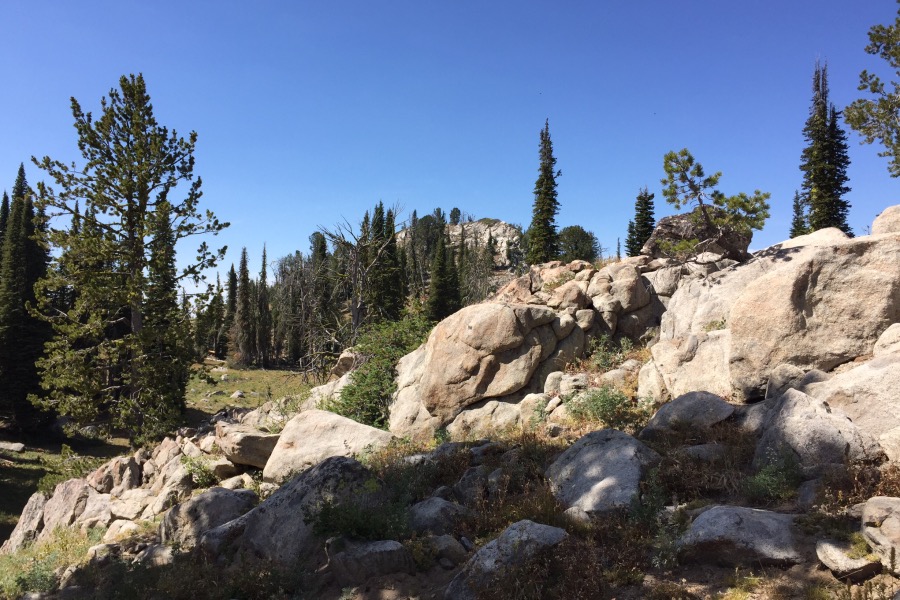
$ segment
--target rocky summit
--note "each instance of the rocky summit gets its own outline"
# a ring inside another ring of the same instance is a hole
[[[581,261],[534,265],[484,302],[466,307],[436,324],[424,343],[398,361],[386,432],[321,409],[349,383],[365,358],[349,352],[342,355],[329,383],[315,389],[294,415],[287,406],[268,403],[252,411],[233,411],[196,430],[187,430],[56,486],[52,494],[34,493],[0,553],[14,554],[50,540],[62,530],[100,530],[103,537],[78,564],[57,577],[44,597],[84,597],[115,588],[117,573],[180,573],[186,567],[251,578],[273,573],[310,598],[487,598],[540,587],[551,597],[711,598],[744,585],[750,598],[837,597],[845,584],[868,586],[865,598],[891,598],[900,588],[900,346],[900,207],[890,207],[875,220],[871,235],[850,238],[837,229],[825,229],[749,254],[744,240],[719,240],[688,260],[665,257],[654,241],[645,255],[597,265]],[[491,222],[465,233],[512,244]],[[687,221],[662,222],[659,236],[684,233]]]

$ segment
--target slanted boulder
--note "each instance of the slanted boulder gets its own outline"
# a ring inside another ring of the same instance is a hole
[[[247,465],[262,469],[266,464],[279,438],[278,434],[267,433],[245,425],[237,425],[220,422],[216,424],[216,445],[221,448],[225,456],[234,464]]]
[[[693,429],[707,429],[729,418],[734,412],[734,406],[726,402],[719,396],[703,391],[697,391],[685,394],[662,406],[654,415],[638,436],[642,439],[652,439],[673,430],[673,428],[682,427]]]
[[[251,510],[257,501],[256,493],[250,490],[231,490],[215,487],[177,505],[166,512],[159,526],[159,535],[162,542],[168,544],[176,544],[185,549],[189,549],[195,545],[203,533],[239,517]]]
[[[808,476],[822,475],[828,467],[841,466],[849,462],[877,459],[881,454],[881,449],[873,437],[860,430],[842,411],[830,407],[821,401],[791,388],[776,403],[763,427],[763,434],[757,446],[754,462],[758,467],[782,459],[786,452],[794,458]]]
[[[872,235],[878,235],[892,233],[900,233],[900,205],[895,205],[887,208],[878,215],[873,222],[871,229]]]
[[[36,492],[28,500],[9,538],[0,547],[0,555],[15,553],[27,544],[35,540],[43,527],[43,510],[48,498],[43,492]]]
[[[715,506],[701,513],[691,524],[687,532],[678,539],[677,544],[682,552],[683,560],[732,567],[752,567],[760,565],[787,566],[803,562],[793,531],[793,516],[762,510],[732,506]]]
[[[56,527],[67,527],[73,524],[84,510],[88,500],[89,492],[93,490],[84,479],[76,478],[68,480],[57,485],[53,493],[44,506],[43,513],[43,528],[37,539],[44,539],[50,536]]]
[[[826,566],[839,581],[846,581],[859,582],[870,578],[879,573],[883,567],[877,558],[861,557],[850,557],[851,547],[849,543],[830,540],[819,540],[816,545],[816,554],[821,563]]]
[[[568,507],[576,507],[592,516],[628,506],[640,493],[639,484],[645,470],[658,462],[660,458],[655,452],[626,433],[611,429],[604,429],[589,433],[580,439],[557,458],[546,471],[546,475],[557,498]]]
[[[389,433],[357,422],[345,417],[323,410],[312,409],[301,412],[289,421],[282,432],[263,470],[264,481],[281,482],[302,471],[332,456],[354,456],[368,450],[377,450],[387,445],[395,437]]]
[[[410,528],[417,533],[430,533],[436,535],[441,535],[453,532],[460,521],[472,513],[467,509],[459,504],[438,497],[432,497],[410,506]]]
[[[415,564],[410,553],[400,542],[391,540],[378,541],[353,544],[348,548],[334,554],[331,558],[330,564],[340,584],[344,587],[361,584],[371,577],[396,573],[407,573],[411,574],[415,572]]]
[[[354,459],[343,457],[332,457],[303,472],[284,484],[268,498],[245,515],[231,522],[240,524],[227,535],[228,523],[215,529],[220,553],[234,553],[238,560],[269,562],[280,567],[293,569],[306,562],[318,558],[319,542],[313,531],[313,521],[326,501],[333,506],[346,502],[362,500],[379,488],[376,479],[364,466]]]
[[[448,586],[444,595],[445,600],[475,600],[480,597],[478,593],[492,578],[510,567],[521,564],[533,557],[542,551],[557,545],[568,536],[563,529],[524,520],[512,525],[502,532],[498,538],[490,542],[477,551]]]

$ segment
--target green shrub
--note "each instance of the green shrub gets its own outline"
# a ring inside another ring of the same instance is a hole
[[[98,543],[105,532],[102,528],[91,529],[86,533],[76,529],[62,528],[56,530],[50,538],[26,547],[15,554],[0,556],[0,598],[19,598],[26,592],[54,592],[58,583],[57,571],[62,567],[80,563],[84,561],[88,548]]]
[[[375,427],[386,428],[393,394],[396,390],[396,365],[400,358],[414,350],[426,339],[432,324],[420,315],[407,314],[399,321],[378,323],[366,328],[354,346],[355,351],[364,357],[364,363],[350,375],[350,383],[342,390],[339,399],[325,402],[321,408]]]
[[[600,421],[608,427],[631,433],[643,428],[652,415],[652,409],[648,404],[628,398],[625,394],[611,386],[604,386],[599,388],[594,388],[571,399],[566,405],[568,413],[577,420],[594,421]]]
[[[608,334],[602,334],[592,340],[589,348],[590,358],[592,365],[601,371],[608,371],[616,367],[628,359],[629,355],[634,349],[634,343],[628,338],[622,338],[617,342],[613,341]]]
[[[182,464],[190,475],[195,486],[199,488],[206,488],[214,486],[218,481],[208,462],[200,457],[193,457],[182,454],[181,461]]]
[[[767,456],[767,464],[744,481],[744,492],[749,500],[754,503],[765,504],[789,499],[796,494],[797,486],[802,482],[802,473],[798,462],[795,456],[789,452],[779,453],[770,452]]]
[[[312,524],[313,530],[316,534],[324,538],[339,536],[372,541],[405,539],[409,534],[409,514],[407,504],[401,500],[387,498],[382,494],[375,493],[363,495],[352,500],[337,504],[329,501],[325,501],[304,517],[305,522]]]

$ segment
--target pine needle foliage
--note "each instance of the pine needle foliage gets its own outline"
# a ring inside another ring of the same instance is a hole
[[[56,250],[50,270],[40,286],[39,309],[42,318],[51,324],[55,335],[39,365],[46,394],[40,404],[83,421],[109,415],[114,426],[125,427],[133,440],[155,435],[167,427],[183,401],[183,381],[153,356],[162,342],[175,353],[184,333],[184,317],[169,313],[175,288],[186,278],[200,285],[205,268],[214,266],[226,250],[211,251],[205,242],[200,243],[194,260],[173,276],[175,246],[180,240],[198,235],[216,234],[229,224],[220,222],[210,211],[200,212],[201,180],[194,175],[195,131],[186,139],[158,124],[142,75],[121,76],[118,87],[101,100],[101,113],[96,119],[73,98],[71,104],[83,164],[79,167],[45,157],[34,162],[47,173],[59,190],[39,184],[38,206],[49,218],[78,219],[78,228],[47,228],[40,236]],[[74,303],[63,311],[56,299],[70,290]],[[167,332],[144,332],[152,321]]]
[[[553,149],[549,129],[549,119],[540,133],[539,155],[540,159],[539,174],[534,190],[533,216],[528,232],[528,249],[527,260],[531,265],[555,260],[559,253],[559,238],[555,218],[559,210],[556,178],[561,176],[561,172],[555,169],[556,159],[553,154]]]

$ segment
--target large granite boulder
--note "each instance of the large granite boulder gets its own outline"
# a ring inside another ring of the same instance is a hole
[[[323,410],[312,409],[301,412],[289,421],[282,432],[263,470],[263,480],[274,482],[281,482],[302,471],[332,456],[354,456],[369,450],[379,449],[387,445],[395,437],[389,433],[357,422],[345,417]]]
[[[463,409],[484,399],[502,397],[521,390],[528,384],[541,361],[553,351],[556,341],[551,323],[556,319],[555,313],[546,307],[487,303],[466,307],[439,323],[422,346],[402,359],[398,365],[398,391],[391,409],[390,431],[398,435],[432,432],[453,420]]]
[[[250,490],[231,490],[215,487],[175,506],[165,513],[159,527],[160,540],[167,544],[175,544],[184,549],[189,549],[195,545],[203,533],[239,517],[250,511],[255,505],[257,498],[256,493]]]
[[[720,396],[703,391],[697,391],[685,394],[662,406],[653,416],[638,436],[642,439],[653,439],[678,428],[695,429],[707,429],[731,417],[734,412],[734,406],[724,401]]]
[[[895,205],[887,208],[878,215],[873,222],[871,229],[872,235],[878,235],[890,233],[900,233],[900,205]]]
[[[373,475],[356,460],[344,457],[331,457],[288,481],[268,498],[245,515],[231,522],[238,526],[223,525],[208,532],[219,544],[217,552],[233,554],[238,560],[268,562],[280,567],[295,569],[300,564],[316,559],[322,541],[315,536],[313,520],[326,501],[334,506],[348,501],[360,501],[379,487]]]
[[[344,587],[361,584],[372,577],[397,573],[407,573],[411,574],[415,572],[415,564],[411,554],[400,542],[390,540],[353,544],[348,548],[334,554],[331,558],[330,565],[337,578],[338,582]]]
[[[781,396],[763,427],[763,434],[757,446],[754,462],[758,467],[782,459],[785,453],[789,453],[809,476],[821,475],[830,467],[843,465],[848,462],[877,459],[881,454],[881,450],[874,437],[864,432],[841,411],[799,391],[791,389]]]
[[[562,529],[532,522],[524,519],[512,525],[502,532],[498,538],[488,543],[475,553],[446,589],[444,596],[445,600],[475,600],[481,597],[478,592],[494,577],[510,567],[521,564],[546,549],[557,545],[567,537],[566,532]]]
[[[591,515],[599,514],[629,506],[640,494],[639,484],[644,471],[659,461],[659,456],[652,450],[626,433],[610,429],[603,429],[586,434],[558,457],[546,471],[546,475],[557,498],[569,508],[576,507]]]
[[[730,506],[715,506],[705,511],[695,518],[687,532],[678,539],[677,544],[681,550],[684,560],[733,567],[754,567],[760,565],[787,566],[803,562],[793,531],[793,516],[762,510]]]
[[[48,498],[43,492],[36,492],[28,500],[11,535],[0,547],[0,555],[14,553],[21,549],[27,544],[35,540],[43,527],[43,510]]]
[[[238,425],[219,422],[216,426],[216,445],[221,449],[228,460],[235,464],[252,466],[258,468],[264,468],[279,438],[278,434],[267,433],[246,425]]]

